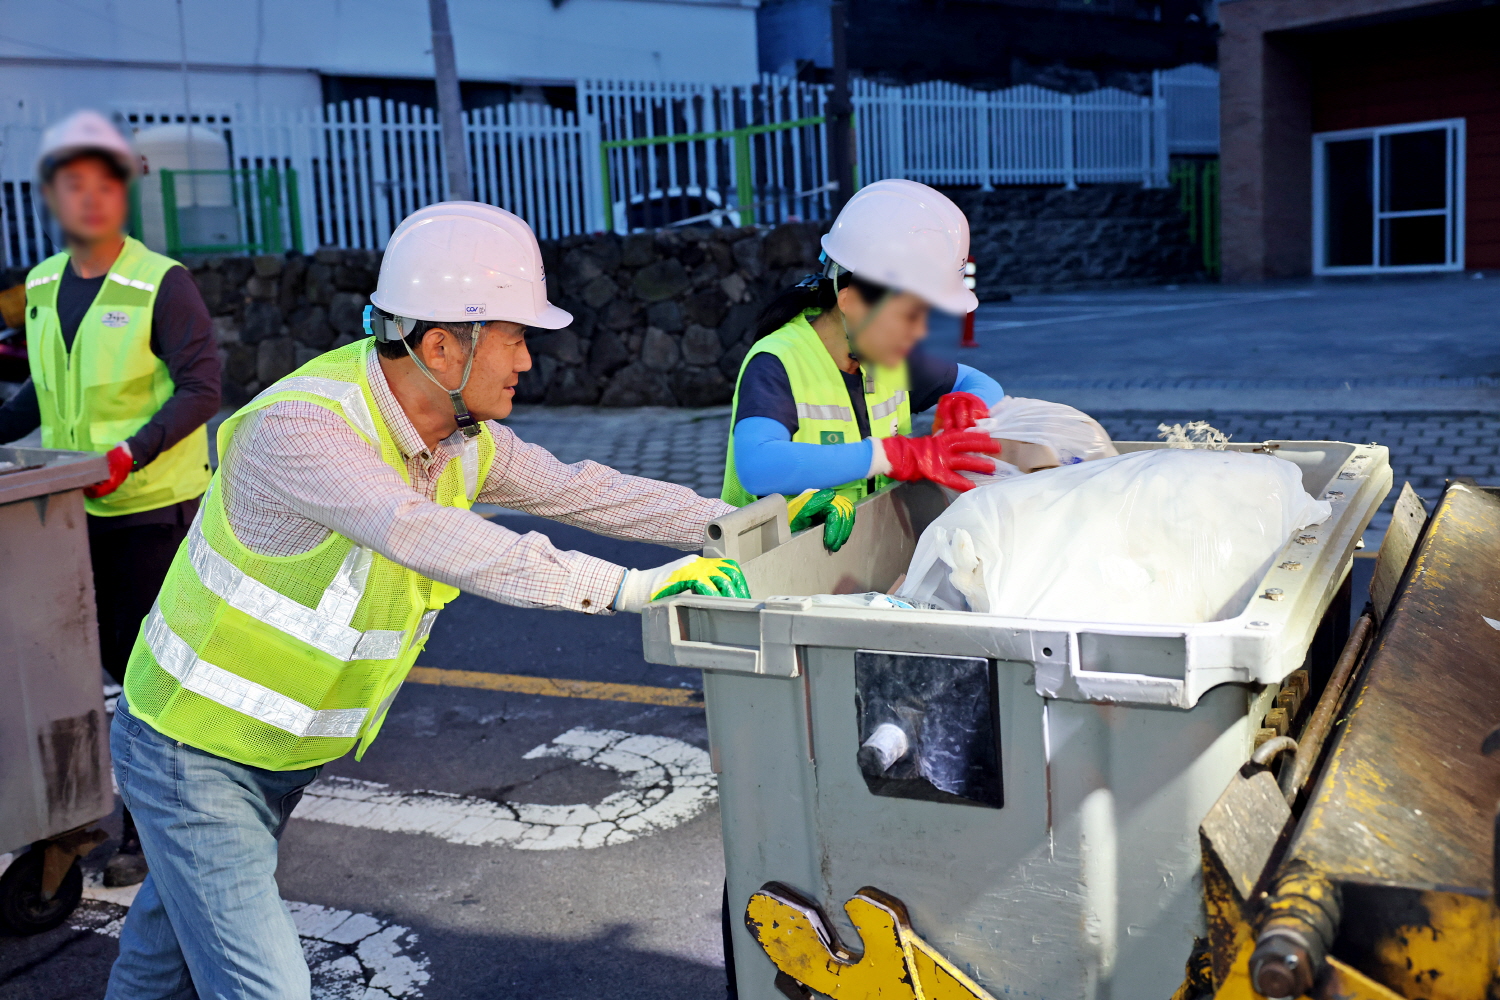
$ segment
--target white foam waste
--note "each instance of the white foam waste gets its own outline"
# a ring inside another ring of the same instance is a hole
[[[1172,449],[1185,449],[1226,450],[1230,437],[1207,422],[1201,420],[1182,424],[1168,424],[1164,422],[1158,424],[1158,437]]]
[[[1237,616],[1293,530],[1326,520],[1332,507],[1305,493],[1297,465],[1269,455],[1227,451],[1159,449],[1074,464],[999,481],[964,493],[924,531],[897,597],[918,605],[1032,618],[1145,623],[1193,623]]]
[[[1118,455],[1105,428],[1085,413],[1067,405],[1042,400],[1005,396],[990,409],[989,416],[976,422],[975,429],[1009,442],[1021,442],[1039,447],[1035,449],[1018,449],[1012,446],[1003,451],[994,474],[961,473],[978,484],[988,484],[1021,474],[1024,467],[1069,465]],[[1013,462],[1005,460],[1007,455],[1023,451],[1029,453]]]

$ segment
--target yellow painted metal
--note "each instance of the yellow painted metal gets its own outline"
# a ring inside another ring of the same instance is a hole
[[[1403,996],[1335,958],[1330,957],[1326,959],[1324,971],[1317,990],[1319,997],[1331,1000],[1404,1000]],[[1413,994],[1413,996],[1424,996],[1424,994]]]
[[[1408,1000],[1406,998],[1348,965],[1330,956],[1327,960],[1314,997],[1303,997],[1298,1000]],[[1227,977],[1214,996],[1214,1000],[1266,1000],[1251,985],[1248,967],[1254,944],[1251,940],[1239,952]],[[1409,997],[1427,997],[1426,993],[1415,993]]]
[[[578,680],[422,667],[418,666],[411,670],[407,680],[414,683],[557,697],[567,697],[683,707],[701,708],[704,704],[701,690]]]
[[[992,996],[961,972],[913,931],[901,901],[866,886],[845,904],[845,910],[861,937],[863,953],[856,955],[839,940],[814,903],[789,888],[773,882],[751,896],[746,912],[747,925],[778,969],[806,987],[835,1000],[993,1000]]]
[[[1419,905],[1413,908],[1414,922],[1394,927],[1373,944],[1372,975],[1393,988],[1397,995],[1434,1000],[1485,1000],[1494,981],[1500,933],[1492,900],[1465,894],[1429,891],[1420,893]]]
[[[1214,995],[1214,1000],[1263,1000],[1251,985],[1248,967],[1250,957],[1254,949],[1254,939],[1246,933],[1243,943]]]

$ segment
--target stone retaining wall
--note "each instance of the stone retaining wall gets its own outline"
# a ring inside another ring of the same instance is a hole
[[[826,224],[796,223],[769,229],[676,229],[625,236],[598,234],[542,243],[552,299],[576,316],[569,329],[530,335],[534,364],[518,385],[518,401],[553,405],[706,406],[727,403],[758,314],[771,297],[817,267],[818,239]],[[1067,289],[1192,279],[1196,258],[1173,192],[1120,184],[1070,191],[1036,188],[952,192],[971,220],[981,299],[1002,297],[1004,292]],[[212,315],[224,362],[226,403],[240,404],[310,358],[361,335],[361,313],[376,282],[380,257],[375,251],[322,249],[310,255],[187,258]]]
[[[948,192],[970,219],[972,252],[978,263],[978,294],[982,300],[1001,297],[1005,294],[1105,288],[1203,279],[1201,254],[1190,241],[1187,219],[1180,209],[1176,189],[1145,189],[1138,185],[1090,185],[1071,191],[1060,188],[1003,188],[988,192],[973,190]]]
[[[706,406],[729,402],[735,377],[763,303],[815,267],[821,226],[807,222],[772,229],[678,229],[621,237],[607,233],[542,243],[552,300],[574,314],[575,322],[563,331],[534,331],[528,338],[535,361],[518,386],[517,401],[555,405]],[[226,401],[236,405],[316,355],[360,336],[362,311],[378,275],[379,256],[375,251],[322,249],[311,255],[194,258],[183,261],[192,271],[212,314],[223,358]]]

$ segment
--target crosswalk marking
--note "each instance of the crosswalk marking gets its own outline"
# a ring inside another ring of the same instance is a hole
[[[295,925],[312,975],[312,1000],[413,1000],[422,996],[422,987],[430,981],[429,960],[416,946],[419,937],[407,927],[386,922],[375,916],[290,900],[286,904]],[[112,889],[102,886],[98,872],[87,873],[83,902],[69,920],[70,927],[117,939],[140,886]]]
[[[400,791],[383,784],[341,777],[322,778],[310,785],[297,810],[295,818],[384,831],[423,834],[470,846],[507,846],[522,850],[591,849],[625,843],[690,820],[716,799],[716,783],[707,752],[676,739],[578,727],[528,752],[523,758],[562,757],[619,772],[626,787],[595,804],[550,805],[502,802],[436,791]]]

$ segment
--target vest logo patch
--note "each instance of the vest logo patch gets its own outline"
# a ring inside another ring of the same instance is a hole
[[[111,328],[121,328],[127,326],[130,321],[130,316],[126,313],[122,311],[111,311],[104,314],[101,320],[103,326]]]
[[[844,431],[820,431],[820,443],[825,445],[845,443]]]

